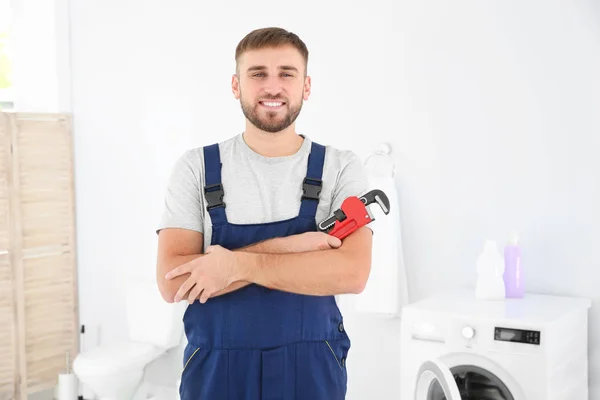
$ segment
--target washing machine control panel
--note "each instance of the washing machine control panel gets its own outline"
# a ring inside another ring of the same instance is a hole
[[[540,345],[541,333],[540,331],[530,330],[526,330],[503,327],[495,327],[494,334],[494,340],[500,341],[526,343],[527,344]]]

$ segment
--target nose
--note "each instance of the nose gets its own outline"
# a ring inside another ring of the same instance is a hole
[[[265,82],[265,84],[263,88],[263,91],[267,94],[271,96],[275,96],[281,94],[282,90],[282,85],[280,80],[278,76],[276,75],[274,76],[272,75],[268,77],[268,78]]]

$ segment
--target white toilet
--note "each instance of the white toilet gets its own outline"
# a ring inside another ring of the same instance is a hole
[[[148,364],[169,350],[180,345],[183,332],[183,324],[182,319],[187,303],[168,303],[163,300],[158,290],[156,283],[147,283],[139,282],[130,284],[126,290],[126,313],[128,328],[128,340],[103,345],[79,354],[73,362],[73,371],[81,382],[91,390],[100,400],[131,400],[142,382],[145,368]]]

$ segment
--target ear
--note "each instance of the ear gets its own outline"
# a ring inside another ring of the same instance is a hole
[[[311,78],[310,76],[306,76],[304,82],[304,90],[303,97],[304,101],[307,101],[311,93]]]
[[[240,99],[240,95],[239,80],[236,74],[233,74],[232,79],[231,85],[232,87],[232,92],[234,96],[235,99],[238,100]]]

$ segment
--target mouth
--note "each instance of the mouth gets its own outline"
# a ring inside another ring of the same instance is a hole
[[[286,103],[281,101],[259,101],[259,104],[265,108],[271,110],[277,110],[282,108]]]

